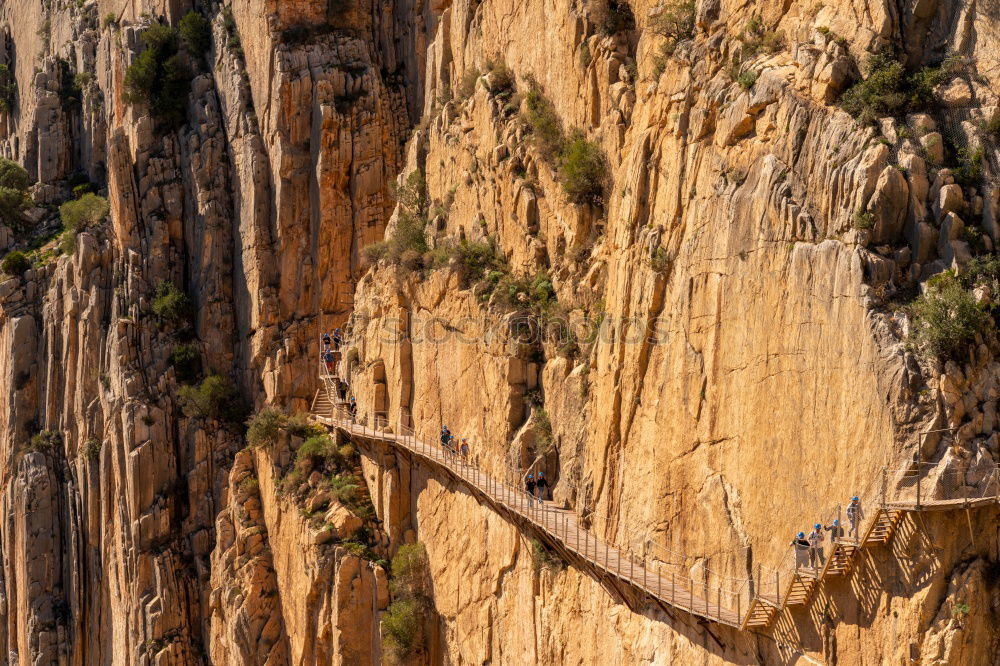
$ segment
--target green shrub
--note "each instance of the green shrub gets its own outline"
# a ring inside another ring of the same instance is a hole
[[[424,606],[416,599],[401,599],[391,603],[384,615],[382,620],[383,634],[383,648],[389,657],[399,662],[404,662],[417,645],[421,634],[422,625],[424,621]]]
[[[488,273],[486,277],[486,288],[483,293],[484,298],[493,295],[496,299],[497,304],[508,309],[527,309],[538,315],[546,315],[555,309],[558,305],[553,285],[550,277],[545,271],[541,271],[531,278],[525,277],[517,277],[510,273],[495,270]]]
[[[866,65],[867,74],[864,79],[845,91],[840,100],[843,108],[862,124],[873,124],[879,117],[899,114],[905,109],[908,99],[905,89],[905,76],[903,66],[889,51],[882,51],[871,56]]]
[[[949,79],[956,70],[957,60],[951,57],[937,66],[925,67],[908,76],[903,65],[891,51],[883,50],[871,56],[866,64],[866,77],[847,90],[841,97],[841,106],[863,124],[872,124],[882,116],[897,116],[907,112],[918,111],[934,107],[938,102],[934,89]]]
[[[75,231],[83,230],[92,225],[98,224],[104,221],[110,212],[109,202],[103,197],[92,193],[87,193],[75,200],[68,201],[60,206],[60,216],[65,227]]]
[[[306,415],[298,413],[289,417],[285,428],[291,435],[305,439],[313,436],[317,436],[326,434],[325,429],[320,425],[311,423]]]
[[[66,229],[61,235],[59,239],[59,246],[60,252],[66,255],[72,255],[75,251],[77,244],[77,238],[78,232],[73,229]]]
[[[22,227],[23,220],[22,212],[32,203],[28,190],[32,183],[28,172],[22,167],[11,160],[0,158],[0,222],[18,230]]]
[[[15,250],[8,253],[0,263],[0,269],[6,274],[14,276],[20,276],[31,268],[31,263],[24,253]]]
[[[259,495],[259,479],[252,474],[245,477],[239,482],[238,487],[239,491],[248,495]]]
[[[12,111],[16,104],[17,94],[17,83],[16,78],[8,66],[4,64],[0,64],[0,112],[5,113]]]
[[[174,367],[176,375],[179,381],[184,382],[190,382],[197,379],[201,371],[201,354],[196,344],[181,343],[174,346],[171,352],[170,359],[171,366]]]
[[[105,29],[111,28],[112,29],[117,29],[119,24],[118,18],[116,14],[112,12],[108,12],[104,17],[102,21],[102,27]]]
[[[754,86],[758,78],[758,74],[751,70],[747,70],[740,73],[737,77],[736,81],[744,90],[748,90]]]
[[[600,10],[598,17],[598,21],[601,32],[605,35],[610,36],[629,31],[634,30],[636,26],[635,18],[631,8],[625,0],[607,0],[607,5]]]
[[[859,209],[854,213],[852,221],[854,228],[861,230],[865,230],[873,228],[875,220],[874,214],[868,211]]]
[[[89,182],[73,186],[72,191],[74,199],[79,199],[89,193],[96,193],[96,186],[92,183]]]
[[[35,451],[46,452],[56,449],[62,446],[63,441],[61,433],[51,430],[44,430],[32,436],[23,449],[26,453]]]
[[[559,555],[548,547],[540,540],[536,538],[532,538],[530,542],[532,548],[531,553],[533,563],[536,569],[542,567],[557,571],[561,570],[565,568],[565,563]]]
[[[197,11],[189,11],[181,20],[179,24],[180,35],[188,51],[192,54],[202,57],[206,54],[211,46],[211,26],[208,20]]]
[[[670,255],[666,248],[662,247],[658,247],[653,253],[650,259],[650,266],[652,270],[663,275],[667,275],[669,273],[672,262]]]
[[[384,241],[372,244],[365,248],[365,254],[371,261],[387,260],[391,263],[399,265],[408,252],[412,256],[422,257],[428,250],[428,246],[424,231],[427,222],[425,216],[408,213],[404,213],[399,219],[396,227],[392,235]],[[417,267],[423,266],[421,261]],[[413,268],[412,263],[409,268]]]
[[[972,294],[950,270],[928,280],[926,292],[916,299],[910,308],[913,322],[910,337],[911,346],[942,359],[949,358],[959,360],[978,334],[986,334],[992,327],[992,317],[977,304]]]
[[[665,42],[660,49],[660,57],[669,57],[675,52],[678,45],[683,42],[693,38],[695,29],[695,0],[674,0],[664,5],[650,20],[649,27],[656,34],[664,38]]]
[[[748,23],[740,37],[741,43],[741,59],[745,60],[751,58],[760,53],[775,54],[784,47],[785,40],[783,31],[766,30],[760,17],[754,17]]]
[[[411,597],[425,596],[428,594],[429,566],[426,550],[421,542],[401,546],[393,558],[391,567],[392,579],[390,583],[390,589],[395,596]]]
[[[581,133],[574,133],[566,145],[562,158],[561,179],[563,187],[573,203],[600,206],[603,202],[603,184],[607,168],[602,151],[596,143],[587,141]]]
[[[311,436],[300,446],[296,453],[296,467],[310,466],[313,467],[322,466],[328,460],[336,457],[337,449],[334,441],[328,434],[325,433]]]
[[[95,437],[90,437],[85,442],[81,450],[81,454],[88,460],[95,460],[100,454],[102,446],[102,442]]]
[[[280,432],[288,425],[288,417],[280,410],[274,407],[265,407],[247,421],[248,430],[246,436],[248,444],[252,447],[270,447],[276,442]]]
[[[158,284],[152,306],[152,312],[162,321],[174,324],[186,321],[191,315],[192,306],[189,297],[171,282],[167,281],[162,281]]]
[[[551,101],[546,98],[536,80],[529,78],[527,82],[529,89],[525,99],[526,110],[524,119],[531,130],[535,146],[545,160],[554,165],[561,154],[565,145],[565,139],[561,122]]]
[[[1000,142],[1000,111],[997,111],[987,123],[986,128],[987,135],[995,142]]]
[[[967,147],[957,149],[957,157],[959,164],[957,167],[952,168],[952,174],[955,178],[956,182],[966,187],[977,187],[981,185],[983,178],[984,151],[980,148],[973,150]]]
[[[190,418],[209,419],[232,421],[238,419],[240,410],[238,400],[239,396],[232,382],[228,378],[214,374],[208,376],[198,385],[182,386],[178,391],[178,401],[184,414]]]
[[[180,35],[177,29],[159,24],[154,24],[142,31],[141,38],[145,48],[125,73],[125,100],[131,104],[146,104],[161,129],[170,130],[178,128],[185,121],[187,99],[190,88],[191,73],[179,51]]]

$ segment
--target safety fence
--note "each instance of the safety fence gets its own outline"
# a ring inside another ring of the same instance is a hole
[[[506,467],[500,471],[510,480],[500,480],[448,445],[426,443],[410,425],[410,414],[401,414],[393,424],[385,413],[375,413],[361,422],[347,409],[336,362],[332,368],[321,358],[319,374],[327,397],[313,412],[329,425],[351,435],[382,441],[406,450],[444,469],[498,507],[547,536],[601,572],[666,605],[725,625],[742,628],[766,626],[774,615],[788,605],[805,602],[814,586],[826,576],[846,569],[830,567],[852,557],[873,535],[879,535],[893,512],[927,510],[998,501],[1000,494],[1000,468],[988,458],[935,464],[914,462],[901,470],[885,467],[857,494],[861,500],[857,523],[852,532],[845,505],[834,506],[819,515],[823,538],[815,567],[796,559],[791,543],[775,568],[757,564],[746,576],[733,576],[711,569],[704,557],[692,557],[648,540],[615,544],[610,536],[619,522],[588,508],[580,515],[529,495],[522,486],[524,471]],[[764,616],[758,615],[762,606],[768,609]],[[884,538],[892,538],[888,527]]]

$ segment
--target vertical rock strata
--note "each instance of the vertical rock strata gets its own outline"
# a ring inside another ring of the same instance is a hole
[[[692,3],[692,34],[667,55],[658,15],[676,3],[482,0],[0,1],[0,60],[16,84],[0,111],[0,154],[24,166],[35,185],[21,228],[0,227],[0,246],[31,251],[32,267],[0,284],[0,664],[375,664],[384,661],[382,636],[392,593],[386,563],[401,545],[419,540],[427,550],[432,606],[412,660],[434,663],[775,663],[803,656],[822,663],[992,664],[997,653],[997,538],[994,509],[907,518],[892,545],[867,553],[850,579],[823,588],[806,611],[789,614],[763,635],[729,630],[653,606],[628,604],[587,570],[541,562],[537,542],[454,482],[397,452],[359,441],[357,498],[300,461],[312,431],[283,432],[270,446],[249,446],[240,419],[193,408],[184,354],[200,359],[200,373],[232,380],[226,406],[307,411],[315,393],[319,333],[353,320],[344,363],[363,418],[408,423],[430,442],[442,423],[471,441],[473,460],[493,476],[517,483],[527,464],[546,470],[555,502],[573,509],[602,537],[637,553],[738,585],[785,558],[788,537],[855,493],[874,493],[882,465],[899,467],[916,455],[974,487],[996,463],[1000,369],[995,340],[977,339],[966,357],[934,364],[905,344],[910,321],[895,308],[937,273],[963,267],[998,243],[997,141],[986,130],[998,111],[997,12],[982,3]],[[175,26],[193,8],[210,18],[211,48],[193,69],[180,129],[167,128],[126,93],[126,74],[144,48],[143,31],[156,21]],[[913,72],[954,54],[930,108],[859,123],[836,104],[870,54],[892,45]],[[73,253],[60,253],[56,209],[87,181],[109,199],[108,221],[79,230]],[[573,189],[573,153],[599,155],[600,195]],[[564,140],[552,151],[530,120],[540,107],[557,119]],[[191,306],[173,317],[156,305],[169,284],[186,294]],[[972,186],[954,155],[980,155],[981,181]],[[416,219],[424,240],[392,252]],[[381,255],[363,249],[387,238]],[[356,455],[337,440],[339,458]]]

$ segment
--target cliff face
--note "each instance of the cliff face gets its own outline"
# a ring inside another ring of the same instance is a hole
[[[1,56],[17,84],[0,132],[0,153],[24,166],[35,183],[27,227],[0,233],[6,249],[36,248],[31,269],[0,282],[0,476],[0,642],[0,663],[380,663],[389,593],[385,560],[417,539],[426,549],[433,608],[412,661],[468,663],[771,663],[804,657],[834,663],[993,663],[998,638],[995,512],[907,519],[892,547],[867,555],[852,580],[824,588],[810,611],[790,614],[764,635],[728,631],[654,608],[630,609],[587,571],[539,565],[535,545],[509,522],[427,468],[369,444],[335,471],[303,465],[304,427],[291,425],[268,446],[249,445],[237,410],[201,409],[190,396],[205,375],[229,378],[226,406],[307,410],[315,392],[319,333],[353,320],[344,362],[362,417],[407,423],[432,442],[442,422],[470,440],[473,460],[493,475],[516,483],[529,467],[551,478],[553,500],[575,510],[603,537],[642,557],[740,583],[785,558],[788,537],[857,492],[876,492],[879,468],[918,458],[967,479],[999,460],[995,430],[1000,374],[994,341],[982,338],[967,359],[937,364],[906,345],[909,320],[896,308],[933,275],[989,251],[999,239],[996,143],[987,130],[1000,88],[997,12],[978,3],[695,3],[691,30],[670,53],[663,15],[683,3],[476,0],[155,2],[151,0],[0,2]],[[177,127],[163,127],[153,108],[126,95],[126,73],[146,47],[142,32],[157,20],[175,26],[194,8],[210,19],[211,46],[202,60],[188,52],[191,83]],[[871,54],[892,46],[913,72],[955,53],[935,82],[931,107],[864,124],[835,104]],[[73,254],[58,254],[54,209],[80,181],[90,181],[111,203],[108,219],[78,233]],[[568,187],[570,143],[582,155],[600,155],[599,194]],[[364,253],[365,246],[402,237],[417,219],[424,235],[404,253]],[[158,303],[168,282],[188,296],[190,307],[169,317]],[[959,171],[958,146],[978,155],[982,178],[972,186]],[[543,120],[554,118],[564,145],[546,149]],[[335,483],[351,481],[374,510]],[[181,361],[182,352],[197,357],[196,380]]]

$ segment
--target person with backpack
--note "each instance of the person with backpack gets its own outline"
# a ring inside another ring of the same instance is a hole
[[[809,541],[806,540],[804,532],[799,532],[790,544],[793,547],[795,556],[795,568],[798,569],[807,566],[808,553],[810,546]]]
[[[447,456],[448,452],[448,446],[451,438],[451,434],[446,425],[443,425],[441,430],[440,439],[441,444],[443,453]]]
[[[334,351],[339,351],[341,346],[343,342],[343,336],[341,328],[337,327],[334,332],[332,339]]]
[[[328,374],[332,374],[334,369],[334,355],[332,351],[328,349],[324,352],[323,357],[326,367]]]
[[[529,473],[525,482],[525,490],[528,496],[528,501],[529,507],[533,502],[536,487],[536,483],[532,474]]]
[[[815,523],[813,532],[810,532],[807,539],[809,543],[809,566],[817,569],[821,566],[825,564],[825,557],[823,551],[823,546],[824,536],[822,531],[822,527],[820,523]]]
[[[349,403],[348,410],[352,423],[356,422],[357,405],[356,398],[352,396]]]
[[[331,346],[331,337],[329,333],[324,332],[322,335],[322,339],[323,349],[324,352],[330,350]]]
[[[548,485],[547,480],[544,476],[542,472],[539,472],[537,476],[536,483],[537,497],[540,503],[544,502],[546,490]]]
[[[842,538],[844,534],[843,528],[840,525],[838,519],[834,519],[831,525],[823,527],[823,529],[830,532],[831,539],[831,543],[836,543],[838,539]]]
[[[461,440],[460,454],[465,461],[467,461],[469,456],[469,448],[467,440],[464,436]]]
[[[859,532],[861,523],[864,519],[864,513],[858,496],[853,496],[846,510],[847,516],[851,524],[851,526],[848,532],[848,536],[858,540]]]

